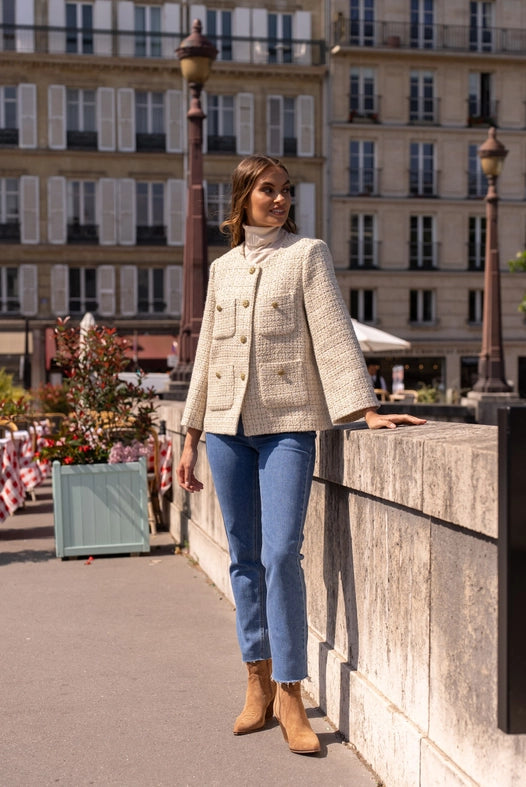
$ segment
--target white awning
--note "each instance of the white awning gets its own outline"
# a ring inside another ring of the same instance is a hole
[[[25,331],[11,332],[6,332],[0,331],[0,355],[24,355],[25,351]],[[32,354],[33,350],[33,338],[30,330],[28,337],[28,345],[29,353]]]

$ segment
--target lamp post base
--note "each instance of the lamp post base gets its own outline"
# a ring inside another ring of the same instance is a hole
[[[510,406],[526,406],[526,400],[520,398],[517,393],[509,392],[482,392],[473,390],[468,392],[462,403],[475,410],[475,421],[479,424],[494,425],[498,425],[498,410]]]

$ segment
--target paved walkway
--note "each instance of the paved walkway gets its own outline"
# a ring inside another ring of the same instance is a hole
[[[277,785],[376,787],[377,779],[335,733],[317,709],[308,707],[308,713],[323,745],[317,757],[290,754],[275,720],[267,729],[248,736],[233,736],[231,726],[244,700],[245,672],[237,649],[233,607],[185,556],[176,556],[168,534],[153,536],[151,554],[140,557],[98,557],[89,565],[84,559],[64,561],[55,558],[51,490],[49,483],[36,490],[37,498],[0,526],[0,787],[115,785],[122,787],[164,787],[188,785],[242,787]]]

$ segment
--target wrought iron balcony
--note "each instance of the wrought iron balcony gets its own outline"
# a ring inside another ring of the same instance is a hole
[[[18,146],[19,138],[19,132],[17,128],[2,128],[0,131],[0,146]]]
[[[98,243],[98,226],[94,224],[81,224],[76,221],[67,224],[67,242],[71,244],[88,244],[92,245]]]
[[[423,242],[415,243],[411,242],[409,245],[409,268],[412,270],[432,270],[438,268],[439,264],[439,259],[440,243],[432,241],[430,242]]]
[[[366,238],[354,238],[349,241],[349,269],[372,270],[378,269],[379,261],[379,255],[381,242]]]
[[[136,240],[137,245],[166,245],[166,227],[162,225],[151,226],[147,225],[137,225]]]
[[[0,223],[0,242],[4,242],[6,243],[13,242],[20,243],[20,224],[17,220],[12,222]]]

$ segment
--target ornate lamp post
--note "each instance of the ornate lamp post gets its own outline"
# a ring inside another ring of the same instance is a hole
[[[217,49],[201,34],[202,26],[200,20],[194,20],[192,27],[192,31],[176,51],[176,55],[179,60],[183,77],[189,85],[191,96],[190,107],[187,115],[188,121],[189,169],[186,230],[183,264],[183,302],[179,348],[179,377],[181,372],[190,373],[195,357],[195,353],[200,329],[206,290],[208,261],[207,256],[206,223],[203,182],[203,156],[202,151],[204,114],[200,100],[201,91],[210,74],[211,66],[217,55]]]
[[[478,365],[478,378],[473,388],[475,392],[492,393],[509,393],[511,389],[505,378],[502,339],[500,279],[498,239],[498,196],[496,186],[497,178],[501,174],[505,158],[508,152],[504,145],[497,140],[495,128],[490,127],[487,140],[478,149],[482,168],[488,180],[488,189],[486,197],[486,238],[482,340],[482,345]]]

